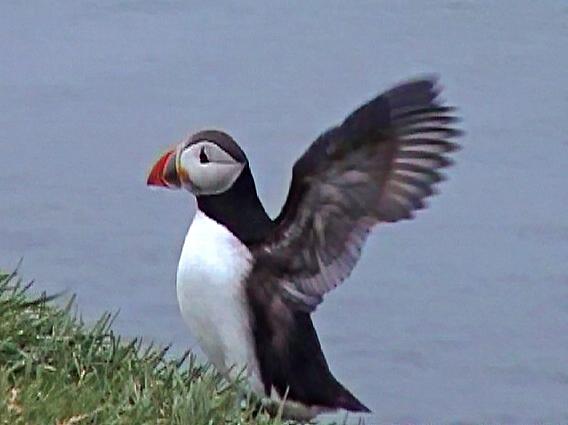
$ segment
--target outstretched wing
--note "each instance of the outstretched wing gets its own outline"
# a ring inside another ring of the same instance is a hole
[[[451,163],[446,154],[456,149],[457,145],[449,141],[461,132],[448,126],[456,120],[452,114],[453,108],[443,105],[438,99],[439,92],[434,79],[422,79],[401,84],[384,93],[357,109],[340,125],[329,130],[320,136],[294,165],[291,187],[285,204],[277,219],[274,233],[261,245],[255,248],[257,259],[256,272],[270,277],[289,304],[298,309],[311,311],[322,301],[323,295],[338,285],[349,275],[360,256],[361,249],[371,228],[379,222],[392,222],[412,218],[414,211],[425,207],[424,199],[434,193],[433,185],[442,179],[439,169],[447,166]]]

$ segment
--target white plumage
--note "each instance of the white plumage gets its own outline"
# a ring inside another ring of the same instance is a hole
[[[228,230],[198,210],[185,238],[177,271],[177,298],[183,318],[211,363],[221,372],[233,378],[239,373],[244,370],[253,389],[260,392],[262,385],[255,358],[249,317],[243,283],[250,270],[252,257],[250,251]]]

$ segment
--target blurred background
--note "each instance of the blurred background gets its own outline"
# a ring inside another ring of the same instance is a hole
[[[150,190],[145,185],[146,174],[157,155],[189,133],[208,127],[226,129],[247,151],[261,197],[271,215],[277,215],[286,195],[293,163],[319,133],[338,122],[362,102],[399,81],[426,73],[439,73],[448,103],[459,105],[466,137],[440,193],[414,221],[376,228],[350,281],[329,295],[314,317],[324,350],[337,377],[374,411],[367,423],[568,423],[568,119],[568,3],[564,1],[465,1],[337,2],[319,1],[291,3],[148,1],[2,1],[0,11],[0,267],[11,271],[23,257],[22,275],[37,280],[35,291],[77,293],[80,313],[90,322],[107,311],[121,311],[115,326],[120,333],[174,345],[179,352],[195,344],[179,316],[175,292],[175,275],[180,247],[196,206],[187,193]]]

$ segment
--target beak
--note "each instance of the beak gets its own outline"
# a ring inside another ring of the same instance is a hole
[[[171,189],[177,189],[181,187],[180,177],[178,173],[176,161],[177,159],[177,154],[175,149],[172,149],[163,154],[157,161],[152,168],[147,179],[147,185],[154,186],[165,187]]]

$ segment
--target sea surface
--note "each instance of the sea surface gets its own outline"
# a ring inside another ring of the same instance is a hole
[[[146,173],[159,154],[187,134],[210,126],[231,132],[247,152],[263,203],[276,216],[285,198],[294,161],[316,137],[364,101],[397,82],[418,75],[439,73],[447,101],[460,107],[465,137],[440,192],[415,221],[379,226],[367,242],[360,262],[349,280],[326,298],[314,317],[330,365],[337,377],[374,411],[367,424],[410,423],[568,423],[568,1],[313,1],[309,2],[69,1],[40,1],[1,1],[0,8],[0,266],[11,271],[23,257],[22,276],[36,280],[35,291],[77,293],[79,311],[90,322],[106,311],[121,311],[114,327],[124,334],[175,345],[176,351],[196,346],[177,311],[175,273],[181,244],[195,210],[195,201],[185,192],[151,190],[145,186]]]

